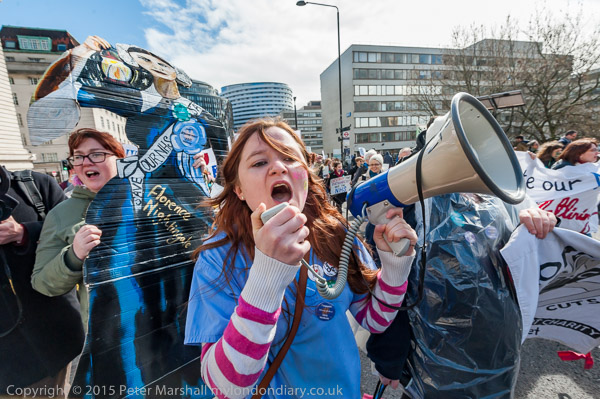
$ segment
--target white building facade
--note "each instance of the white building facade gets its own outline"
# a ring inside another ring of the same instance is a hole
[[[24,148],[18,121],[16,109],[13,100],[13,94],[11,89],[3,52],[0,45],[0,164],[13,171],[33,168],[33,157],[31,153]]]

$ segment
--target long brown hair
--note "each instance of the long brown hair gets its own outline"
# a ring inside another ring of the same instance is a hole
[[[579,163],[579,159],[581,155],[588,151],[591,147],[597,145],[596,139],[592,138],[583,138],[574,141],[567,145],[567,146],[562,153],[559,159],[563,159],[567,161],[573,165]]]
[[[225,238],[204,244],[195,250],[193,255],[196,260],[200,252],[231,243],[231,247],[224,261],[223,272],[228,282],[234,268],[235,254],[241,250],[253,260],[255,246],[250,218],[252,212],[246,204],[238,198],[234,190],[238,182],[238,171],[242,152],[248,140],[255,134],[265,143],[280,153],[301,163],[308,173],[308,192],[303,212],[307,218],[306,225],[311,233],[307,238],[316,256],[321,260],[335,266],[338,266],[340,253],[347,230],[346,221],[336,208],[330,204],[321,181],[307,166],[308,153],[302,141],[286,123],[278,119],[265,118],[249,122],[240,129],[238,136],[223,164],[222,173],[224,189],[217,197],[206,200],[203,206],[219,208],[209,239],[222,232],[226,234]],[[370,270],[361,263],[357,254],[358,249],[355,245],[349,266],[348,283],[353,292],[360,294],[367,292],[367,285],[373,289],[376,279],[376,271]],[[303,158],[299,159],[291,149],[272,139],[266,132],[270,127],[277,127],[287,132],[300,147]]]
[[[553,160],[552,153],[557,149],[561,149],[564,147],[563,144],[557,141],[550,141],[552,142],[547,142],[541,145],[537,154],[537,158],[545,164],[551,160]]]

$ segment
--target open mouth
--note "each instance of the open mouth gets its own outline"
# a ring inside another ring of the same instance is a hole
[[[287,183],[276,183],[272,188],[271,194],[273,199],[277,202],[281,203],[282,202],[288,202],[292,197],[292,191],[290,187]]]
[[[86,177],[91,178],[93,178],[100,175],[99,172],[93,171],[89,171],[85,172]]]

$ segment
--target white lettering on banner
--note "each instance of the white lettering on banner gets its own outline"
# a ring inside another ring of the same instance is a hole
[[[141,168],[144,172],[151,172],[155,170],[164,163],[173,149],[171,142],[171,137],[172,127],[169,127],[150,148],[142,158],[140,159],[139,164]]]
[[[558,170],[552,170],[545,168],[539,159],[532,159],[527,152],[516,152],[522,169],[528,195],[543,209],[551,212],[562,219],[561,227],[576,231],[585,234],[597,231],[598,227],[598,219],[597,208],[600,182],[599,165],[590,163],[574,166],[568,166]]]
[[[341,176],[343,177],[333,178],[330,181],[330,194],[332,195],[349,192],[351,188],[351,176]]]

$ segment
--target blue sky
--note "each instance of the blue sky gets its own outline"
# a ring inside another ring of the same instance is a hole
[[[298,8],[292,0],[0,0],[0,24],[68,30],[80,43],[89,35],[98,35],[113,43],[133,44],[146,48],[186,71],[190,77],[207,82],[218,89],[225,85],[246,82],[273,81],[287,83],[298,98],[299,107],[311,100],[320,99],[320,74],[337,58],[337,30],[335,9],[311,5]],[[521,32],[536,9],[545,6],[557,17],[581,9],[583,13],[582,23],[587,30],[600,27],[600,0],[507,0],[488,2],[481,0],[433,0],[421,1],[399,0],[322,0],[318,2],[337,5],[340,10],[341,51],[353,44],[397,45],[415,47],[450,47],[452,31],[459,26],[485,25],[488,29],[502,23],[509,14],[518,27],[515,37],[523,38]]]
[[[144,9],[140,2],[136,0],[108,1],[64,0],[3,0],[0,4],[0,24],[7,25],[59,29],[67,29],[78,41],[82,42],[93,32],[97,32],[103,36],[110,42],[122,42],[146,46],[144,28],[159,25],[153,18],[143,13]]]

